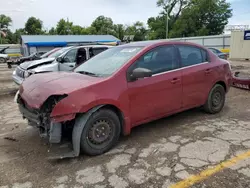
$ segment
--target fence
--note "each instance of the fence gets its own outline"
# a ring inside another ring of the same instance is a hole
[[[194,37],[176,38],[170,39],[168,40],[175,41],[183,41],[196,43],[202,45],[206,47],[211,47],[215,48],[220,49],[225,52],[229,52],[230,46],[230,41],[231,35],[229,34],[224,34],[226,35],[222,35],[204,36]]]

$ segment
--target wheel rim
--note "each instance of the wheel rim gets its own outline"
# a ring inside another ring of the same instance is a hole
[[[2,58],[0,58],[0,63],[4,63],[6,61]]]
[[[107,146],[110,142],[113,136],[113,125],[111,121],[106,119],[101,119],[94,122],[88,131],[87,138],[89,145],[93,147],[94,148],[102,148]]]
[[[221,105],[222,101],[222,94],[221,93],[217,91],[217,92],[214,93],[212,99],[212,103],[213,107],[217,108],[218,107]]]

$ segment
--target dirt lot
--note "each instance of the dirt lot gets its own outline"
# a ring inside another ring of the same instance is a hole
[[[228,94],[224,110],[216,115],[208,115],[197,109],[189,111],[135,128],[130,136],[121,138],[118,146],[102,156],[93,157],[81,156],[75,159],[55,161],[46,160],[50,153],[50,148],[45,141],[39,138],[37,130],[30,128],[20,115],[11,95],[0,96],[0,188],[28,188],[35,187],[74,188],[87,187],[100,188],[111,187],[124,188],[128,187],[157,188],[171,186],[176,188],[185,187],[190,181],[194,188],[250,188],[250,92],[238,89],[232,88]],[[248,71],[250,67],[247,63],[233,62],[233,68]],[[5,81],[5,88],[11,86],[11,81]],[[5,72],[4,67],[0,72]],[[15,138],[11,140],[5,138]]]

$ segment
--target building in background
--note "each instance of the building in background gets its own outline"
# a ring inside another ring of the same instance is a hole
[[[56,47],[62,47],[69,46],[82,45],[92,43],[98,44],[113,45],[118,45],[122,42],[119,39],[111,35],[22,35],[21,38],[21,49],[24,56],[27,56],[33,53],[38,52],[46,52]]]
[[[231,35],[230,50],[230,59],[235,59],[250,60],[250,30],[247,30],[243,31],[232,31]]]

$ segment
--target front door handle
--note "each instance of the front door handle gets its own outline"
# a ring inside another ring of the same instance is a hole
[[[75,67],[73,65],[69,65],[69,67]]]
[[[205,74],[209,74],[213,71],[210,69],[206,69],[205,72]]]
[[[171,81],[172,84],[175,84],[181,80],[178,78],[173,78]]]

